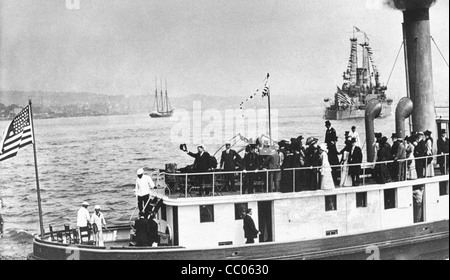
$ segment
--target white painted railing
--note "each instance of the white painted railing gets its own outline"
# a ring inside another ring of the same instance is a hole
[[[178,195],[178,197],[185,197],[194,196],[194,191],[203,192],[210,192],[212,196],[223,195],[225,193],[230,195],[243,194],[248,190],[249,186],[244,182],[250,180],[259,184],[257,186],[253,186],[253,190],[257,189],[262,193],[268,193],[273,191],[269,188],[273,183],[269,184],[270,174],[278,172],[279,176],[288,181],[289,186],[281,186],[281,181],[279,185],[283,192],[292,192],[301,191],[298,180],[305,180],[312,179],[307,176],[317,176],[318,180],[322,167],[312,167],[308,167],[277,169],[265,169],[246,171],[219,171],[199,173],[168,173],[162,172],[158,174],[158,178],[165,178],[164,184],[170,195]],[[415,161],[417,169],[417,163],[420,159],[424,164],[423,177],[429,177],[434,175],[428,174],[427,161],[430,157],[433,159],[431,163],[434,170],[439,159],[442,158],[444,163],[444,174],[438,175],[448,175],[448,159],[449,153],[446,154],[427,156],[411,159],[394,160],[370,163],[366,162],[359,164],[335,165],[328,167],[341,174],[343,168],[348,168],[352,166],[361,166],[360,181],[360,186],[362,186],[374,184],[372,176],[376,171],[376,166],[383,165],[387,166],[389,172],[392,172],[394,164],[400,167],[400,163],[406,163],[402,165],[405,169],[403,172],[404,176],[401,181],[407,180],[406,175],[409,161]],[[237,176],[239,180],[236,186],[239,186],[239,192],[235,191],[224,190],[226,177],[232,175],[235,181]],[[317,181],[316,186],[306,186],[320,189],[320,181]],[[398,181],[396,177],[391,181]],[[292,176],[291,180],[286,176]],[[392,176],[398,174],[389,174]],[[300,174],[304,176],[299,178]],[[217,179],[220,179],[220,184]]]

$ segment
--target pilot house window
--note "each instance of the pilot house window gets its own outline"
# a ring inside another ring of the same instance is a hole
[[[201,205],[200,208],[200,223],[203,223],[214,222],[214,205]]]

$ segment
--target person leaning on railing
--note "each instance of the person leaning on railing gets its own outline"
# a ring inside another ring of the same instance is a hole
[[[449,171],[449,139],[447,138],[447,134],[445,129],[444,129],[442,130],[441,130],[439,139],[437,141],[437,152],[438,156],[437,161],[438,162],[441,175],[444,174]],[[445,156],[443,155],[446,154]]]
[[[405,137],[405,149],[407,161],[406,164],[406,179],[409,180],[413,180],[417,179],[416,166],[414,156],[414,145],[412,144],[413,140],[413,136],[407,137],[409,136]]]
[[[383,184],[391,182],[391,176],[388,168],[386,163],[385,162],[389,160],[391,147],[390,146],[387,142],[387,137],[382,137],[380,140],[378,153],[377,154],[376,167],[375,165],[376,182],[379,184]]]
[[[252,144],[251,143],[248,147],[249,152],[245,155],[243,160],[244,164],[244,173],[245,171],[244,182],[243,193],[254,193],[254,184],[255,178],[256,173],[249,171],[254,171],[258,169],[260,165],[259,162],[258,156],[256,153],[256,145]]]
[[[416,139],[413,143],[415,147],[414,150],[414,156],[416,159],[416,169],[417,177],[419,178],[423,178],[424,176],[424,171],[426,164],[426,159],[421,157],[427,154],[426,153],[426,145],[424,139],[424,133],[419,131],[416,135]]]
[[[427,129],[424,133],[425,137],[425,141],[426,149],[424,154],[427,158],[426,159],[425,175],[428,177],[433,177],[434,175],[433,154],[433,147],[434,141],[432,137],[431,138],[432,132],[428,130]]]

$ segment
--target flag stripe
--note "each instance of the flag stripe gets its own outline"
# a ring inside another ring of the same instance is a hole
[[[9,143],[14,142],[21,138],[23,136],[20,134],[16,135],[14,135],[14,136],[5,141],[4,145],[8,145]],[[24,128],[23,132],[24,134],[27,133],[31,133],[31,126],[27,126],[29,127]]]
[[[15,144],[13,145],[9,145],[4,147],[3,152],[4,154],[8,153],[13,150],[17,148],[17,149],[33,143],[32,139],[31,134],[26,136]]]
[[[13,157],[17,155],[20,148],[22,148],[30,144],[34,143],[34,137],[32,132],[31,105],[28,105],[14,118],[8,127],[3,134],[3,138],[0,144],[0,161],[2,161]]]

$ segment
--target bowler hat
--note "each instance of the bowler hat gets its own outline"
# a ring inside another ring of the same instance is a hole
[[[430,130],[426,130],[424,133],[424,135],[429,136],[431,136],[432,132]]]
[[[397,134],[396,133],[392,133],[391,139],[392,138],[397,138]]]
[[[325,123],[325,125],[331,125],[331,123],[328,119]]]

